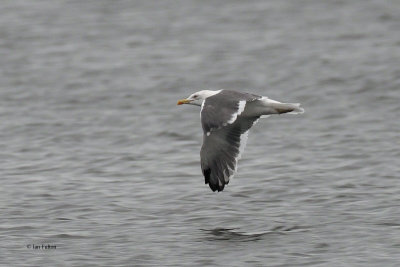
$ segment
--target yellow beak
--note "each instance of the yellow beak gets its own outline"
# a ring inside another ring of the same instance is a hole
[[[178,105],[187,104],[191,102],[193,100],[184,99],[182,99],[178,101],[177,104]]]

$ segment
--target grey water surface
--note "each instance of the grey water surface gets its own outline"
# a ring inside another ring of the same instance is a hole
[[[368,0],[172,1],[141,1],[5,0],[0,5],[0,266],[400,266],[400,0]],[[236,176],[222,193],[213,193],[204,183],[199,164],[199,154],[202,138],[198,107],[176,105],[176,101],[199,89],[238,89],[286,102],[300,102],[307,112],[301,115],[280,115],[261,120],[252,130]],[[42,245],[56,246],[46,250]]]

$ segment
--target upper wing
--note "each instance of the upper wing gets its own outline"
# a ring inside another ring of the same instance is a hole
[[[201,166],[203,174],[205,178],[205,183],[208,184],[213,191],[223,191],[225,184],[229,184],[229,180],[233,175],[237,169],[237,165],[241,152],[243,151],[246,144],[248,132],[251,127],[257,122],[259,117],[247,118],[238,117],[235,122],[219,129],[214,131],[210,135],[204,134],[203,137],[203,143],[200,154],[201,158]]]
[[[237,118],[244,110],[247,102],[251,102],[258,99],[261,99],[261,96],[251,94],[247,93],[242,93],[234,91],[228,90],[222,90],[221,92],[204,100],[202,105],[201,112],[201,121],[204,133],[207,135],[210,135],[212,131],[215,131],[221,128],[230,124],[234,123]]]

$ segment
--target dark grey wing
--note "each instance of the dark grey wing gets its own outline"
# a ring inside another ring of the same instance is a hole
[[[221,92],[213,96],[209,97],[203,102],[201,110],[201,119],[203,130],[206,135],[211,133],[211,132],[233,123],[244,109],[247,102],[251,102],[261,98],[261,96],[259,96],[247,93],[243,93],[229,90],[221,90]]]
[[[247,139],[247,135],[250,128],[257,122],[259,117],[249,118],[243,118],[239,116],[234,123],[214,131],[210,135],[204,134],[203,137],[203,143],[200,154],[201,158],[201,167],[205,180],[205,184],[209,184],[212,191],[223,191],[225,184],[229,184],[229,180],[233,175],[237,168],[237,164],[241,153],[244,149]]]

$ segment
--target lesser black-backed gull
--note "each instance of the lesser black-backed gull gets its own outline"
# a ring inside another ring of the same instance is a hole
[[[186,104],[201,106],[200,114],[203,131],[203,143],[200,154],[202,171],[205,179],[205,183],[208,184],[212,191],[222,191],[237,170],[237,164],[246,144],[249,129],[257,122],[260,117],[275,114],[290,113],[294,114],[303,113],[304,109],[297,103],[282,103],[268,98],[268,97],[228,90],[220,90],[216,91],[206,90],[202,90],[191,95],[187,98],[178,101],[177,105]]]

